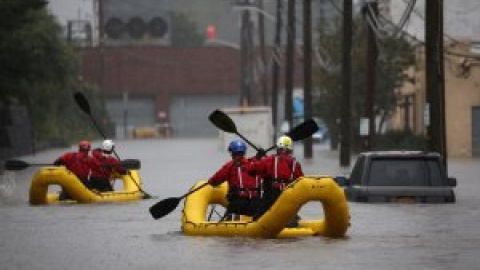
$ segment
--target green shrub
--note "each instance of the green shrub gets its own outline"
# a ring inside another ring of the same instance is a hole
[[[427,142],[425,136],[413,134],[411,131],[389,131],[386,133],[381,135],[377,135],[374,150],[414,150],[425,151],[427,148]]]

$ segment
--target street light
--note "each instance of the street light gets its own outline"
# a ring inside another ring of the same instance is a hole
[[[272,15],[268,13],[262,9],[259,8],[254,6],[234,6],[233,9],[234,10],[244,11],[243,10],[253,11],[261,14],[266,18],[270,20],[274,23],[276,23],[276,18]]]

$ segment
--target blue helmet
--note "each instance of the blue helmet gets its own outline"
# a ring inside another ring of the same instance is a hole
[[[245,154],[247,147],[245,143],[241,140],[234,140],[229,143],[228,151],[231,152],[233,154]]]

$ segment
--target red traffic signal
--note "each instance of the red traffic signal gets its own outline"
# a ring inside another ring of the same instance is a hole
[[[211,40],[215,39],[216,33],[216,27],[213,25],[209,24],[207,27],[207,36],[208,40]]]

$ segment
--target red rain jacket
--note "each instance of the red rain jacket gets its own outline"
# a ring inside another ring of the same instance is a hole
[[[92,150],[92,155],[93,157],[90,163],[90,167],[92,171],[91,177],[94,178],[110,179],[113,173],[125,174],[126,170],[120,166],[120,161],[114,157],[106,155],[104,155],[101,149],[97,147],[97,149]]]
[[[304,175],[300,164],[295,158],[291,156],[287,153],[282,152],[275,155],[269,156],[262,159],[254,162],[249,166],[248,170],[257,174],[262,178],[265,179],[269,178],[273,180],[273,187],[281,190],[287,185],[292,182],[299,177]]]
[[[239,196],[239,197],[258,198],[260,195],[260,181],[259,177],[253,176],[248,173],[246,166],[251,163],[251,160],[246,158],[242,156],[237,156],[232,160],[223,165],[221,169],[216,172],[208,181],[210,185],[218,185],[226,181],[229,183],[229,191]]]
[[[88,179],[91,172],[89,164],[90,164],[92,158],[88,154],[88,152],[83,152],[70,152],[66,153],[57,159],[54,163],[56,165],[63,165],[80,179]]]

